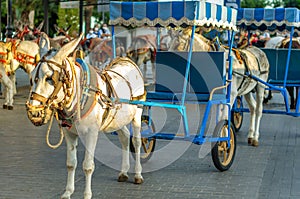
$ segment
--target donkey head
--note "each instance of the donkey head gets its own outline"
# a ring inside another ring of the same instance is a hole
[[[34,70],[32,72],[30,81],[31,85],[31,89],[29,99],[26,103],[28,117],[34,125],[39,126],[47,123],[51,117],[53,110],[58,109],[62,109],[62,103],[66,96],[66,92],[64,89],[66,88],[65,84],[69,83],[67,77],[68,71],[64,60],[65,60],[70,53],[73,52],[79,43],[82,37],[82,34],[76,39],[70,42],[64,46],[58,51],[54,51],[49,49],[49,40],[46,34],[42,34],[43,40],[40,44],[40,48],[43,49],[40,53],[41,59]],[[46,54],[46,50],[48,50]]]

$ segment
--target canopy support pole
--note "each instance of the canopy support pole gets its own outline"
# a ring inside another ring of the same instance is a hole
[[[112,45],[113,49],[113,59],[117,58],[116,57],[116,44],[115,33],[115,29],[113,24],[112,26],[112,43],[113,47]]]
[[[286,87],[286,83],[289,69],[290,58],[291,54],[292,46],[294,30],[294,26],[291,27],[290,35],[290,39],[288,51],[288,55],[286,63],[286,67],[285,71],[284,82],[283,86]]]

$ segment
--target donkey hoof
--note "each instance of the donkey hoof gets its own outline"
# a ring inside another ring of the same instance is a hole
[[[8,109],[8,106],[7,105],[3,105],[3,109]]]
[[[252,144],[251,145],[255,147],[258,147],[259,143],[257,140],[252,140]]]
[[[248,138],[248,145],[251,145],[252,143],[252,138]]]
[[[142,184],[144,181],[144,179],[142,178],[135,178],[134,180],[134,184]]]
[[[8,106],[8,110],[13,110],[13,106]]]
[[[122,174],[120,174],[118,178],[118,182],[124,182],[128,180],[128,175]]]

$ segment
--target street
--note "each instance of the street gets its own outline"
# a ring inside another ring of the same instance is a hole
[[[141,198],[145,199],[160,198],[238,198],[263,198],[300,198],[300,192],[300,129],[299,118],[282,115],[272,115],[264,114],[261,122],[260,133],[260,146],[256,148],[247,145],[247,132],[249,124],[249,114],[244,112],[244,120],[241,130],[237,134],[237,147],[235,159],[231,169],[225,172],[220,172],[214,167],[210,154],[201,153],[202,146],[191,144],[186,145],[182,154],[170,150],[166,156],[153,155],[152,159],[143,166],[144,170],[143,176],[146,181],[141,185],[133,184],[133,175],[131,172],[129,181],[125,183],[117,183],[118,172],[115,158],[121,156],[116,152],[112,153],[100,140],[108,140],[119,148],[118,137],[110,134],[105,136],[100,135],[96,153],[95,168],[92,183],[93,198]],[[33,126],[26,115],[25,102],[28,96],[28,85],[19,83],[13,111],[2,110],[3,97],[0,98],[1,105],[0,114],[1,121],[0,130],[1,139],[0,146],[0,199],[57,199],[64,192],[67,174],[66,164],[66,147],[64,142],[57,150],[50,149],[46,144],[45,137],[47,126],[37,127]],[[82,163],[84,152],[84,146],[80,140],[78,147],[78,164],[73,199],[83,198],[83,194],[85,182],[84,174],[82,170]],[[158,118],[164,113],[170,121],[165,124],[169,129],[177,131],[178,118],[171,113],[158,111]],[[188,107],[192,128],[197,129],[199,119],[194,117],[195,108],[189,105]],[[156,148],[159,151],[169,145],[173,141],[157,140]],[[51,137],[51,141],[55,143],[58,139],[58,132],[57,125],[53,125]],[[283,104],[271,101],[269,107],[280,108]],[[171,157],[170,162],[165,163],[165,157]],[[115,156],[109,156],[110,152]]]

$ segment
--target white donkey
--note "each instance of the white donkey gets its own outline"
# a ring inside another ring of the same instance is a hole
[[[39,48],[38,44],[32,41],[11,40],[11,41],[5,43],[0,41],[0,71],[2,82],[4,86],[5,100],[3,107],[4,109],[13,110],[13,97],[16,92],[15,72],[20,66],[29,76],[35,65],[39,59]]]
[[[156,36],[154,35],[149,34],[147,35],[140,35],[132,39],[132,43],[131,44],[128,48],[126,52],[127,56],[133,60],[137,65],[141,67],[143,64],[143,74],[145,79],[143,80],[147,81],[146,75],[147,71],[147,61],[151,61],[153,81],[156,82],[155,66],[156,50],[157,52],[156,41]]]
[[[246,76],[247,72],[259,78],[264,81],[267,81],[269,72],[269,63],[267,57],[263,51],[256,47],[248,47],[244,49],[235,49],[233,53],[233,58],[232,71],[233,69],[232,83],[230,99],[230,104],[232,106],[237,96],[244,96],[248,104],[250,111],[250,126],[248,134],[248,144],[251,144],[253,146],[258,146],[260,122],[262,115],[263,105],[263,101],[265,86],[257,81],[253,79]],[[228,50],[224,46],[220,46],[215,42],[207,39],[199,34],[195,34],[195,40],[193,47],[193,51],[224,51],[228,54]],[[189,47],[189,39],[192,31],[188,29],[179,33],[172,41],[170,46],[170,50],[188,51]],[[256,92],[256,98],[253,97],[252,92],[254,89]],[[222,119],[227,119],[226,116],[222,114]],[[227,114],[227,111],[223,111],[223,114]]]
[[[84,199],[92,198],[91,184],[91,180],[94,169],[94,154],[98,136],[98,132],[102,132],[106,133],[116,131],[122,146],[122,167],[117,180],[122,182],[128,180],[129,160],[129,143],[130,133],[126,126],[131,122],[133,127],[133,143],[135,147],[136,155],[135,174],[134,183],[139,184],[143,183],[142,170],[140,159],[141,135],[140,136],[142,106],[125,103],[121,103],[112,99],[145,100],[145,92],[142,74],[137,65],[127,58],[118,58],[112,61],[101,73],[96,71],[94,68],[82,62],[80,66],[74,61],[75,57],[67,57],[71,53],[77,54],[75,50],[81,39],[82,35],[80,37],[63,46],[58,52],[49,51],[46,55],[41,54],[41,59],[37,66],[32,73],[30,98],[26,104],[28,117],[34,125],[39,126],[47,123],[56,113],[62,124],[65,138],[67,146],[67,158],[68,178],[65,192],[61,198],[70,198],[74,190],[75,170],[77,165],[76,148],[78,140],[78,136],[85,136],[85,143],[86,151],[83,163],[83,168],[86,178],[86,182],[84,194]],[[42,50],[45,46],[40,46]]]

